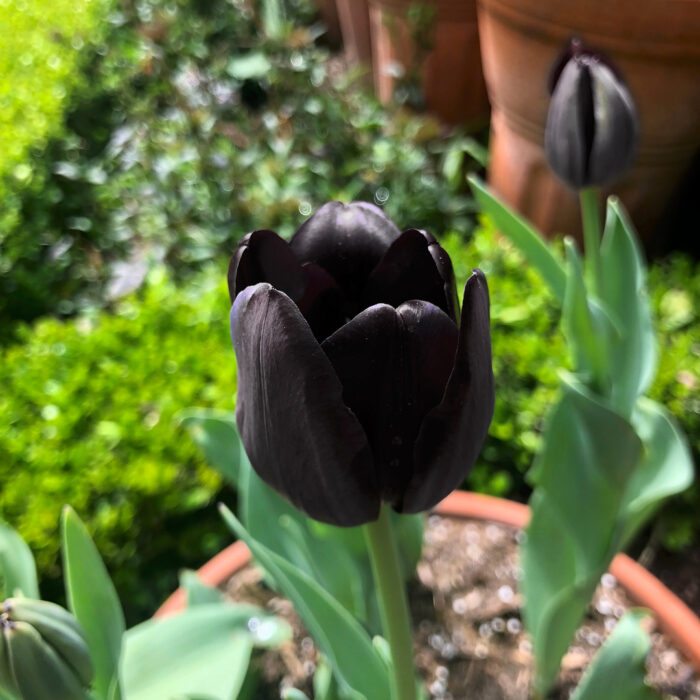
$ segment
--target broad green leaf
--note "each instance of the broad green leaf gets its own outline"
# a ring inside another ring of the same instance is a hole
[[[599,651],[571,697],[571,700],[598,700],[609,697],[613,687],[615,700],[661,700],[661,696],[645,684],[645,661],[650,648],[649,638],[639,624],[648,613],[637,610],[627,613],[618,623],[608,639]]]
[[[563,304],[566,285],[566,272],[562,263],[543,239],[527,221],[514,212],[494,195],[478,177],[471,175],[467,178],[472,188],[475,198],[484,211],[493,221],[496,228],[516,246],[539,273],[550,288],[555,298],[559,303]]]
[[[562,386],[563,395],[549,419],[544,438],[544,447],[536,462],[537,486],[548,499],[548,504],[557,514],[562,526],[575,543],[576,551],[590,571],[607,564],[614,528],[628,481],[642,459],[642,443],[630,423],[606,406],[573,377],[565,376]]]
[[[204,584],[196,571],[188,570],[182,570],[179,576],[179,582],[186,594],[187,604],[190,607],[205,604],[209,604],[223,602],[224,596],[222,592],[217,588]]]
[[[35,562],[31,551],[27,544],[15,530],[5,522],[0,519],[0,572],[2,579],[2,590],[5,597],[11,597],[20,594],[26,597],[37,599],[40,597]]]
[[[660,505],[664,499],[683,491],[692,483],[694,471],[692,458],[687,442],[676,424],[674,419],[663,406],[643,397],[638,401],[636,410],[632,417],[632,422],[645,447],[645,452],[642,462],[631,478],[625,493],[622,517],[623,534],[621,546],[625,546]]]
[[[314,538],[308,528],[287,516],[281,516],[280,525],[289,535],[289,544],[299,546],[299,557],[304,559],[311,575],[317,581],[340,603],[357,618],[364,620],[367,614],[365,595],[362,579],[355,562],[349,553],[341,547],[336,546],[333,542]]]
[[[646,292],[646,277],[642,255],[637,244],[634,229],[618,200],[611,197],[608,201],[605,230],[601,247],[601,299],[620,331],[611,346],[611,359],[613,380],[611,399],[614,406],[626,416],[630,416],[638,397],[647,390],[653,378],[656,365],[656,339],[653,331],[650,307]]]
[[[222,516],[234,534],[245,541],[258,562],[291,601],[322,651],[330,660],[339,678],[352,689],[369,700],[390,697],[388,678],[383,664],[373,648],[368,635],[346,609],[314,580],[252,537],[228,509],[221,505]]]
[[[576,370],[592,381],[599,392],[607,394],[609,388],[610,376],[608,360],[610,337],[614,332],[611,324],[607,322],[602,309],[587,295],[581,262],[573,242],[567,238],[565,242],[567,255],[567,283],[562,312],[562,327],[574,357],[574,363]]]
[[[557,675],[560,661],[567,649],[574,633],[593,593],[598,579],[579,579],[575,544],[567,533],[558,516],[542,493],[536,491],[531,499],[532,515],[523,547],[523,568],[524,576],[522,584],[525,601],[523,612],[526,625],[532,636],[534,654],[537,667],[536,685],[542,693],[550,687]]]
[[[566,651],[598,581],[607,568],[619,545],[619,519],[625,491],[642,458],[642,443],[630,423],[611,409],[572,376],[565,376],[562,386],[563,392],[548,421],[544,437],[544,447],[533,470],[537,488],[531,501],[532,517],[528,528],[523,560],[526,623],[532,634],[537,671],[536,685],[541,692],[546,691],[555,678],[561,658]]]
[[[235,79],[241,81],[254,78],[261,78],[265,76],[271,68],[271,63],[264,53],[260,52],[253,52],[233,57],[229,60],[227,68],[228,74]]]
[[[302,551],[289,537],[288,532],[280,527],[280,519],[286,517],[303,527],[304,516],[262,481],[252,467],[241,444],[240,459],[239,504],[242,520],[251,536],[271,550],[287,559],[310,575],[312,570]]]
[[[180,413],[178,417],[181,424],[189,430],[195,442],[204,452],[207,461],[219,471],[232,485],[237,486],[240,454],[240,441],[235,423],[235,417],[233,413],[209,409],[189,409]]]
[[[244,682],[253,646],[253,640],[248,629],[248,621],[260,613],[256,607],[215,603],[189,608],[177,615],[161,620],[149,620],[129,630],[125,635],[124,656],[121,671],[125,700],[169,700],[184,696],[205,697],[217,700],[231,700],[236,697]]]
[[[356,562],[342,542],[314,535],[316,523],[291,506],[258,477],[242,449],[240,471],[241,475],[239,498],[243,522],[250,535],[267,547],[319,582],[331,595],[342,603],[349,611],[363,620],[367,619],[366,601],[368,596],[365,590],[363,578]],[[333,528],[338,532],[342,528]]]
[[[62,513],[62,547],[65,587],[70,610],[83,627],[95,669],[93,688],[99,698],[114,697],[113,680],[117,677],[125,625],[122,609],[115,589],[99,554],[83,523],[72,508],[65,506]]]

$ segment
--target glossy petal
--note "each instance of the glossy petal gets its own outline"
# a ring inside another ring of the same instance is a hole
[[[397,307],[405,301],[420,299],[431,303],[445,311],[456,323],[458,319],[454,275],[449,257],[431,234],[415,229],[407,229],[391,245],[370,275],[365,291],[364,307],[379,303],[385,303]]]
[[[379,208],[367,203],[355,202],[348,204],[329,202],[308,218],[291,239],[290,246],[301,262],[315,262],[322,267],[335,279],[345,295],[348,304],[347,316],[352,318],[360,309],[361,297],[368,277],[387,249],[399,235],[399,230],[384,214]]]
[[[563,69],[550,103],[545,131],[545,150],[548,162],[556,174],[572,187],[579,188],[586,184],[589,146],[586,142],[586,132],[590,125],[587,115],[593,116],[590,74],[587,67],[582,68],[577,59],[572,59]]]
[[[345,323],[345,302],[341,291],[333,278],[321,267],[313,263],[304,263],[303,268],[306,285],[303,297],[296,302],[310,326],[316,338],[319,342],[327,337]]]
[[[354,526],[376,519],[379,507],[379,495],[374,479],[374,466],[365,434],[359,422],[342,401],[343,388],[330,363],[296,305],[284,294],[267,284],[263,283],[244,289],[236,298],[231,311],[231,331],[238,364],[238,389],[236,420],[244,446],[253,466],[262,479],[309,516],[324,522],[346,526]]]
[[[240,242],[230,261],[228,273],[228,282],[231,301],[245,288],[266,281],[295,300],[304,295],[305,281],[301,265],[286,241],[273,231],[267,230],[257,230],[246,235]]]
[[[424,418],[415,447],[416,471],[406,491],[403,503],[403,512],[416,513],[431,508],[462,482],[475,462],[487,434],[494,408],[494,382],[491,359],[491,347],[489,327],[489,299],[486,278],[480,270],[475,270],[466,283],[456,359],[441,402]]]
[[[274,232],[267,230],[258,230],[248,234],[242,239],[233,255],[229,266],[228,279],[231,300],[246,287],[262,282],[267,282],[287,295],[297,304],[310,325],[317,339],[322,340],[345,322],[344,302],[340,288],[326,271],[313,263],[301,264],[287,242]]]
[[[423,418],[441,400],[455,356],[458,332],[455,324],[441,309],[425,301],[408,301],[396,309],[383,303],[366,309],[321,344],[344,387],[343,398],[364,427],[374,457],[382,500],[398,505],[414,472],[413,449]]]
[[[638,130],[635,107],[631,96],[625,84],[619,80],[611,68],[604,64],[599,63],[592,67],[593,83],[593,96],[595,119],[598,125],[592,147],[589,178],[592,182],[603,184],[615,178],[630,166],[636,153]]]

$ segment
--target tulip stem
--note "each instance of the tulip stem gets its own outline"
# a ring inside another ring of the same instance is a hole
[[[366,524],[364,530],[369,552],[376,587],[383,630],[391,651],[393,671],[393,700],[416,700],[416,693],[410,613],[404,584],[401,571],[398,551],[391,520],[390,507],[383,504],[377,521]]]
[[[593,289],[596,294],[600,294],[602,278],[600,251],[601,237],[601,223],[600,200],[598,188],[594,187],[585,187],[579,191],[582,219],[586,261],[592,278]]]

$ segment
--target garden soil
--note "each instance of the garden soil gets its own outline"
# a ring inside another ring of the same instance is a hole
[[[524,533],[509,526],[432,515],[428,520],[422,557],[415,580],[408,584],[414,627],[414,646],[418,669],[433,700],[528,700],[532,673],[531,643],[522,625],[520,610],[518,544]],[[288,601],[277,596],[263,584],[261,571],[250,565],[232,577],[226,588],[231,599],[258,604],[290,621],[295,637],[278,650],[261,653],[252,662],[262,681],[255,700],[278,700],[281,687],[293,685],[313,698],[312,679],[318,656],[317,648]],[[583,672],[620,617],[633,605],[612,576],[606,574],[563,662],[560,678],[549,700],[566,700],[580,679]],[[652,648],[648,661],[648,682],[668,699],[700,700],[700,680],[692,667],[649,620]]]

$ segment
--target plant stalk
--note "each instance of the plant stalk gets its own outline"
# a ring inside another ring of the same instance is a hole
[[[594,293],[599,296],[601,291],[602,277],[600,252],[601,238],[601,226],[600,195],[597,187],[587,187],[579,190],[585,250],[585,257],[592,280]]]
[[[389,506],[382,504],[378,520],[365,525],[364,530],[369,552],[378,598],[380,612],[384,634],[389,644],[393,664],[393,700],[417,700],[414,668],[411,623],[406,592],[401,573],[398,551],[392,525]]]

